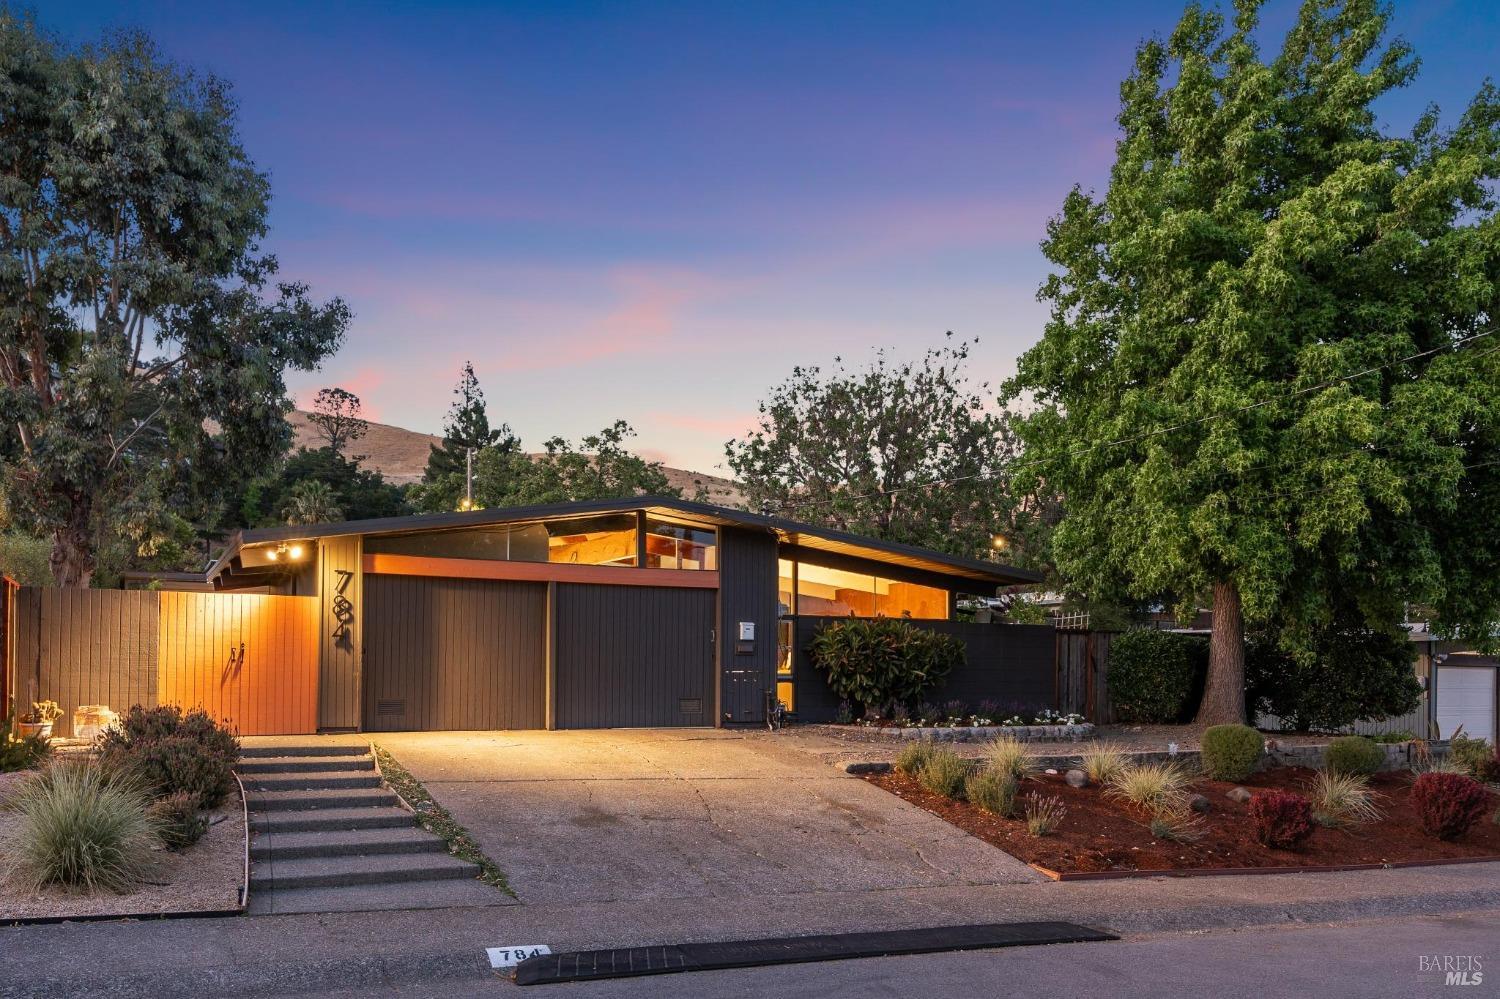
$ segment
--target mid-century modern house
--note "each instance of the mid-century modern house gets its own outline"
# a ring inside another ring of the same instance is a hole
[[[317,727],[321,730],[390,730],[702,726],[762,720],[769,689],[801,715],[833,713],[825,687],[805,675],[798,625],[830,617],[897,616],[937,627],[997,630],[954,622],[957,598],[1039,579],[1027,571],[741,511],[665,497],[640,497],[620,501],[584,502],[243,531],[206,576],[216,589],[317,596],[322,623],[317,682]],[[1052,703],[1050,685],[1037,702]]]

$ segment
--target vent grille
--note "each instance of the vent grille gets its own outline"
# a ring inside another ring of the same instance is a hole
[[[679,700],[679,709],[680,713],[689,714],[702,714],[702,698],[684,698]]]
[[[377,700],[376,705],[376,714],[385,716],[392,715],[404,715],[406,711],[406,702],[403,698],[399,700]]]

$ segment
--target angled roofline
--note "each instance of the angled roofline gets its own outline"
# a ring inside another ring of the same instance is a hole
[[[206,572],[211,581],[237,566],[239,551],[248,546],[296,540],[303,541],[342,536],[405,533],[437,530],[471,528],[551,518],[645,510],[699,518],[721,525],[764,529],[797,543],[804,538],[862,549],[880,554],[932,564],[934,571],[1000,585],[1042,582],[1042,574],[999,563],[951,555],[904,543],[887,541],[778,517],[667,496],[643,495],[615,499],[582,501],[446,513],[379,518],[314,525],[249,529],[236,532],[218,561]]]

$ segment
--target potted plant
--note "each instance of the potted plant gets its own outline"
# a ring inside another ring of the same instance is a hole
[[[55,721],[64,713],[56,701],[49,700],[33,703],[30,711],[22,714],[18,720],[18,728],[21,737],[32,736],[43,739],[50,739]]]

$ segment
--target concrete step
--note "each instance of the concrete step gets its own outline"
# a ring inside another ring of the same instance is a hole
[[[255,859],[273,859],[278,866],[283,860],[310,857],[344,857],[401,854],[447,853],[447,845],[443,840],[420,828],[412,826],[405,828],[380,828],[353,830],[326,830],[276,833],[259,835],[251,842],[251,856]]]
[[[323,757],[367,755],[369,751],[369,745],[307,743],[307,744],[242,745],[240,754],[242,758],[283,757]]]
[[[235,768],[242,776],[250,774],[278,774],[316,772],[374,772],[374,758],[367,754],[363,756],[339,757],[263,757],[240,761]]]
[[[474,879],[464,879],[334,887],[282,889],[250,893],[249,910],[250,914],[346,912],[517,905],[518,901],[500,889]]]
[[[343,809],[366,807],[393,807],[397,805],[398,798],[391,792],[376,788],[345,788],[306,790],[256,790],[247,788],[247,802],[250,812],[266,812],[296,810]]]
[[[252,891],[274,888],[279,892],[286,889],[397,883],[474,878],[480,872],[476,865],[442,854],[394,855],[354,857],[319,857],[283,860],[278,857],[273,863],[257,862],[252,864],[250,881]]]
[[[379,788],[381,778],[373,771],[358,773],[317,771],[306,773],[276,774],[249,774],[241,775],[247,790],[279,791],[284,790],[316,790],[358,788]]]
[[[415,826],[415,819],[411,812],[399,807],[353,807],[304,810],[272,811],[252,814],[250,818],[251,828],[253,832],[274,834],[324,830],[389,829]]]

